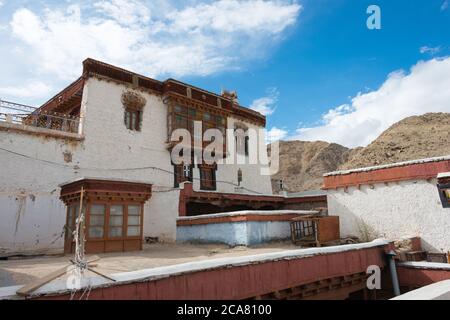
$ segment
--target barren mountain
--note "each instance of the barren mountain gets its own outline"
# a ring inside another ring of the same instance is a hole
[[[366,147],[355,153],[349,161],[340,167],[343,169],[347,169],[394,163],[398,162],[446,155],[450,155],[450,113],[428,113],[421,116],[417,116],[409,117],[393,125],[380,135],[376,140]]]
[[[308,190],[314,190],[320,188],[322,181],[322,176],[324,173],[336,170],[338,166],[346,162],[351,154],[351,150],[338,144],[332,144],[320,141],[315,142],[293,141],[287,142],[280,142],[280,169],[278,173],[272,177],[272,185],[275,193],[279,191],[279,185],[278,181],[282,178],[285,190],[292,192]]]
[[[278,181],[282,179],[286,190],[293,192],[320,189],[323,181],[322,177],[324,173],[342,169],[358,168],[371,166],[445,155],[450,155],[450,113],[428,113],[421,116],[415,116],[407,118],[391,126],[369,145],[364,148],[349,149],[340,145],[323,142],[310,142],[298,141],[280,142],[280,171],[272,177],[273,190],[276,194],[279,190]]]

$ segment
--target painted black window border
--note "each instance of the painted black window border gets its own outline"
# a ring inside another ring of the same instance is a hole
[[[445,193],[446,190],[450,189],[450,183],[445,183],[447,184],[438,184],[437,186],[439,194],[443,207],[444,208],[450,208],[450,199],[448,199]]]

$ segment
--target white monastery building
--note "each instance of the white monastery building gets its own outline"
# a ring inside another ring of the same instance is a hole
[[[308,209],[325,201],[323,197],[289,199],[272,195],[270,176],[261,174],[261,164],[216,164],[194,163],[190,165],[173,165],[170,152],[174,146],[170,136],[175,129],[184,128],[193,133],[194,121],[202,121],[203,129],[216,128],[225,133],[226,129],[264,129],[266,120],[263,115],[239,105],[235,94],[225,93],[218,95],[172,79],[162,82],[88,58],[83,64],[83,73],[80,78],[37,109],[3,101],[0,110],[0,245],[0,253],[24,253],[65,249],[66,254],[73,251],[72,233],[81,202],[86,209],[87,252],[123,251],[141,249],[144,240],[176,241],[177,217],[244,210],[269,210],[289,208]],[[262,153],[267,157],[265,144],[251,144],[245,139],[245,157],[251,148],[263,148]],[[228,155],[225,148],[224,157]]]
[[[339,216],[341,236],[346,237],[354,236],[364,241],[377,238],[396,240],[403,238],[420,237],[423,250],[435,253],[446,253],[450,251],[450,156],[444,156],[373,167],[327,173],[324,177],[324,188],[327,192],[329,214]]]

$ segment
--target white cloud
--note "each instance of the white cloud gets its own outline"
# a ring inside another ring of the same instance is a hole
[[[143,4],[133,0],[103,0],[93,4],[95,8],[97,8],[98,12],[102,13],[118,22],[120,24],[126,25],[141,24],[147,24],[150,20],[150,10]]]
[[[14,98],[25,99],[29,99],[38,98],[50,94],[52,90],[52,87],[42,82],[38,81],[33,81],[35,82],[30,82],[22,86],[16,86],[0,87],[0,96],[5,96]]]
[[[421,54],[425,54],[427,53],[433,55],[437,54],[441,49],[441,47],[440,46],[436,47],[433,47],[423,46],[420,48],[420,52]]]
[[[271,115],[275,112],[277,101],[278,103],[278,98],[279,94],[278,90],[275,88],[269,88],[266,93],[267,93],[267,96],[257,99],[253,101],[249,108],[254,110],[266,116]]]
[[[272,130],[267,131],[266,134],[266,142],[268,143],[272,143],[272,142],[281,140],[285,139],[288,135],[288,131],[282,129],[276,128],[278,127],[274,127],[270,129]]]
[[[202,32],[202,30],[212,30],[228,32],[238,32],[242,31],[247,33],[264,32],[274,34],[281,32],[287,27],[295,23],[298,14],[301,8],[298,4],[284,5],[280,5],[280,1],[264,1],[260,0],[252,1],[224,0],[206,4],[200,4],[195,7],[191,7],[175,12],[169,16],[172,21],[171,28],[177,32]]]
[[[409,72],[399,71],[392,73],[378,90],[358,95],[352,99],[351,105],[338,107],[331,110],[323,117],[323,124],[318,126],[298,129],[296,135],[289,138],[308,141],[321,140],[338,143],[349,147],[364,146],[371,142],[390,126],[406,117],[431,112],[450,112],[450,57],[418,62]]]
[[[26,48],[25,52],[33,52],[30,58],[38,72],[54,76],[64,80],[72,79],[81,73],[81,61],[88,57],[95,58],[154,77],[162,76],[207,75],[226,70],[239,69],[245,61],[259,56],[270,49],[267,43],[276,43],[281,37],[284,30],[296,22],[301,9],[299,4],[287,0],[255,1],[222,0],[209,4],[198,3],[182,8],[169,8],[167,4],[160,12],[153,2],[152,8],[137,1],[113,0],[102,0],[92,4],[88,3],[84,5],[72,4],[63,9],[51,8],[40,14],[23,7],[14,13],[10,24],[13,36],[20,40]],[[25,55],[21,59],[28,59]]]
[[[442,4],[441,7],[441,11],[444,11],[448,9],[450,3],[449,0],[445,0]]]

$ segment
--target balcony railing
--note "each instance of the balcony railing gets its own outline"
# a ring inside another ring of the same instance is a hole
[[[63,132],[78,133],[79,121],[79,117],[51,112],[42,111],[34,107],[29,106],[6,101],[0,100],[0,122],[5,122],[9,123],[26,125],[35,127],[61,131]]]

